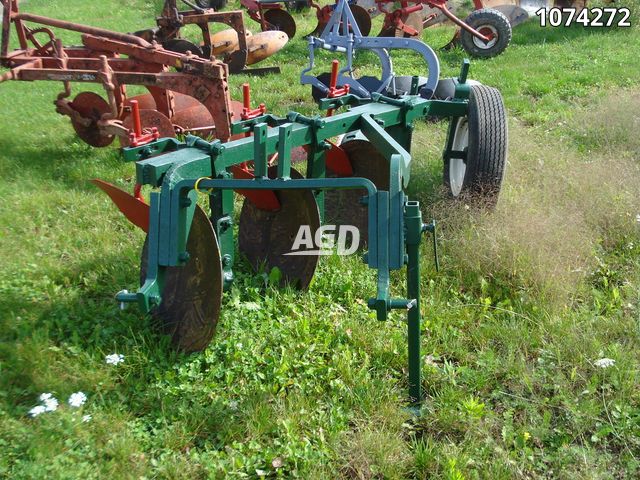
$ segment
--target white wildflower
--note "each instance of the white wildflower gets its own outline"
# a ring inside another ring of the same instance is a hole
[[[268,472],[264,470],[258,469],[255,470],[257,476],[261,477],[265,477],[266,476]]]
[[[615,365],[615,361],[614,359],[606,358],[602,358],[600,359],[599,359],[594,362],[595,366],[599,367],[600,368],[607,368]]]
[[[42,402],[45,402],[50,399],[54,397],[53,396],[51,393],[43,393],[39,396],[39,400]]]
[[[105,362],[110,365],[117,365],[120,363],[124,362],[124,355],[120,354],[115,353],[108,355],[105,356]]]
[[[229,408],[234,411],[238,410],[238,401],[237,401],[234,400],[229,402]]]
[[[45,402],[44,403],[45,411],[51,412],[57,410],[59,404],[57,399],[54,397],[50,397],[43,401]]]
[[[84,423],[88,422],[92,420],[92,416],[88,414],[82,417],[82,422]]]
[[[73,407],[78,407],[83,406],[87,399],[86,395],[82,392],[78,392],[71,394],[71,395],[68,400],[69,405]]]
[[[45,412],[46,412],[46,407],[43,405],[39,405],[35,407],[34,407],[29,411],[29,415],[32,417],[35,417]]]

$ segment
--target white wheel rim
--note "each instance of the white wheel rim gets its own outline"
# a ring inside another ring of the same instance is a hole
[[[490,25],[482,25],[478,27],[477,26],[476,30],[484,34],[483,30],[490,30],[493,36],[490,41],[486,43],[479,38],[473,36],[473,42],[475,46],[481,49],[488,49],[492,47],[497,43],[498,39],[498,32],[496,28]]]
[[[458,158],[449,158],[449,178],[450,188],[453,196],[458,196],[462,190],[467,166],[465,160]],[[454,136],[452,147],[453,151],[463,151],[468,148],[469,138],[469,131],[467,118],[463,118],[458,120]]]

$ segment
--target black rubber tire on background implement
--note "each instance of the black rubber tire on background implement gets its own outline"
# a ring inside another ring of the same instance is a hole
[[[460,41],[463,48],[470,56],[481,58],[487,58],[499,55],[506,49],[510,42],[512,37],[512,28],[506,16],[497,10],[485,8],[473,11],[464,22],[484,35],[489,31],[497,37],[487,44],[467,31],[462,28],[460,32]]]
[[[492,207],[496,205],[501,188],[507,163],[507,144],[508,134],[506,112],[501,94],[497,89],[482,85],[473,85],[470,91],[468,116],[451,119],[455,123],[453,150],[467,150],[466,161],[458,159],[444,159],[443,180],[453,198],[463,198],[481,206]],[[461,138],[456,141],[459,133]]]
[[[196,2],[195,2],[199,7],[204,8],[212,8],[217,11],[222,9],[226,7],[228,0],[196,0]]]

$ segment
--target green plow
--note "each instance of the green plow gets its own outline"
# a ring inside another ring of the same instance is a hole
[[[423,98],[418,91],[418,76],[407,94],[393,97],[375,93],[364,99],[347,92],[319,100],[319,108],[333,113],[329,116],[305,116],[294,111],[283,117],[258,112],[232,124],[232,140],[211,142],[189,135],[182,141],[166,138],[123,150],[125,159],[135,163],[138,183],[153,187],[148,207],[148,231],[141,262],[141,287],[134,292],[122,291],[115,298],[124,304],[132,303],[160,318],[176,347],[187,352],[201,350],[211,341],[220,312],[222,292],[233,284],[237,247],[255,268],[280,269],[283,283],[306,289],[314,273],[320,255],[291,252],[301,228],[316,232],[325,223],[325,211],[337,212],[345,223],[358,208],[365,214],[358,226],[367,242],[362,261],[377,272],[377,289],[367,304],[383,322],[394,308],[408,312],[409,395],[414,403],[421,399],[420,362],[421,304],[420,295],[420,247],[423,234],[431,232],[435,246],[435,222],[424,223],[419,202],[410,200],[405,192],[411,178],[411,142],[415,122],[426,119],[448,119],[450,127],[443,153],[445,182],[452,196],[494,205],[501,186],[506,159],[506,116],[499,91],[466,80],[469,64],[465,60],[459,78],[447,80],[452,92],[447,99]],[[406,267],[406,297],[399,298],[391,296],[389,273]],[[299,173],[292,165],[292,158],[299,151],[306,152],[306,176]],[[245,197],[240,218],[234,218],[234,191]],[[208,212],[196,205],[199,192],[208,198]],[[360,154],[359,165],[330,165],[337,161],[348,162]],[[341,196],[342,204],[335,205],[336,192],[358,192],[354,195]],[[343,144],[336,145],[331,140],[344,135]],[[345,199],[356,199],[354,204],[345,204]],[[329,175],[329,169],[343,173]]]

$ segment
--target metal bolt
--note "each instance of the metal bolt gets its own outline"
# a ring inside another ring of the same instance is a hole
[[[227,254],[225,254],[222,258],[222,263],[223,267],[225,267],[231,264],[232,260],[231,255]]]
[[[122,301],[119,304],[119,308],[121,311],[125,310],[127,306],[126,302]],[[125,294],[125,295],[129,293],[128,290],[125,289],[120,292],[120,293]]]

